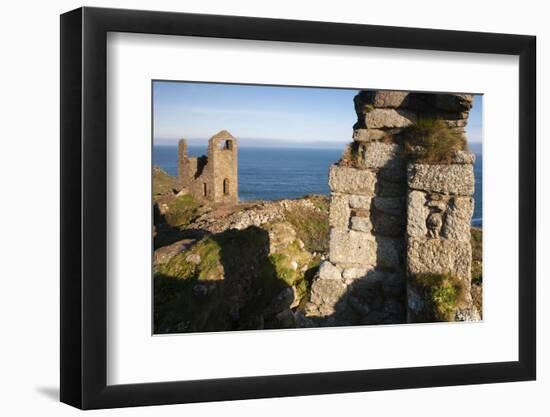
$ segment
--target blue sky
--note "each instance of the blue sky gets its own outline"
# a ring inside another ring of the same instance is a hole
[[[353,98],[359,90],[291,87],[276,87],[248,85],[155,81],[153,88],[154,112],[154,143],[171,143],[182,137],[189,139],[206,139],[222,129],[226,129],[239,139],[253,139],[250,143],[275,140],[299,143],[317,143],[321,144],[348,143],[351,139],[352,127],[356,120],[353,104]],[[478,142],[481,140],[481,114],[482,100],[481,96],[476,96],[470,118],[468,129],[468,141]]]

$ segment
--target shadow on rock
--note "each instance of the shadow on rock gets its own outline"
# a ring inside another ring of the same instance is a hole
[[[175,256],[167,263],[159,267],[154,278],[154,317],[155,333],[205,332],[290,327],[294,327],[294,318],[289,307],[294,300],[294,293],[292,288],[277,276],[276,270],[269,258],[269,233],[261,228],[252,226],[242,230],[230,230],[204,238],[190,249]]]

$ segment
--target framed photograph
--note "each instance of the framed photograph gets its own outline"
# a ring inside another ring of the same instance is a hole
[[[536,378],[535,37],[530,36],[241,17],[94,8],[81,8],[61,15],[61,401],[83,409],[105,408],[532,380]]]

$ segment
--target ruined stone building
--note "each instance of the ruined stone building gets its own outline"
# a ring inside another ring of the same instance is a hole
[[[187,150],[187,140],[181,139],[178,144],[178,177],[182,184],[193,197],[202,202],[221,203],[238,203],[238,170],[237,141],[227,130],[222,130],[208,140],[208,153],[199,157],[188,157]]]
[[[479,320],[479,315],[473,306],[470,293],[472,253],[470,242],[470,225],[474,204],[474,155],[466,150],[454,150],[445,164],[419,163],[405,157],[403,143],[397,140],[405,128],[423,118],[439,119],[453,132],[463,135],[474,96],[463,94],[430,94],[387,91],[361,91],[354,99],[358,120],[354,127],[353,142],[341,161],[331,166],[329,171],[330,201],[330,238],[328,259],[321,264],[319,275],[312,284],[310,299],[305,310],[305,320],[316,321],[322,325],[348,325],[438,321],[429,316],[427,301],[418,278],[435,274],[449,274],[456,278],[462,292],[450,314],[448,320]]]

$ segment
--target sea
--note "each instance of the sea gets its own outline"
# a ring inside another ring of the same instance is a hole
[[[329,195],[328,180],[328,169],[331,164],[339,160],[344,148],[314,148],[246,147],[240,146],[238,152],[239,197],[242,201],[256,200],[277,200],[287,198],[296,198],[310,194],[320,194]],[[475,205],[472,226],[482,227],[482,168],[481,147],[474,143],[470,148],[476,155],[476,160],[474,168],[475,182]],[[154,145],[153,152],[153,164],[161,168],[170,175],[177,176],[177,145]],[[188,152],[189,156],[198,156],[206,154],[207,150],[206,146],[188,146]]]

